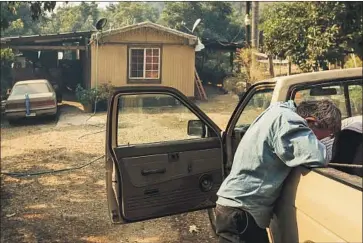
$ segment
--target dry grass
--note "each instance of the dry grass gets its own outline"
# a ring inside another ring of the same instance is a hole
[[[1,242],[103,242],[107,243],[120,242],[151,242],[165,243],[170,242],[211,243],[216,241],[209,224],[207,213],[203,211],[168,217],[126,225],[111,225],[108,217],[104,177],[104,161],[100,160],[80,170],[22,178],[17,178],[6,176],[1,176]],[[23,171],[31,172],[67,168],[81,165],[88,162],[94,158],[104,154],[105,134],[102,127],[84,125],[57,127],[55,123],[47,123],[25,124],[13,127],[2,124],[1,133],[1,167],[2,171],[18,172]],[[121,134],[133,141],[141,141],[152,138],[158,141],[175,136],[186,136],[181,133],[187,131],[182,126],[191,116],[178,112],[168,112],[161,115],[162,119],[155,120],[155,114],[143,113],[136,117],[126,113],[119,127]],[[210,95],[210,101],[198,104],[204,111],[222,127],[226,125],[238,99],[233,96],[216,96]],[[162,134],[155,132],[155,126],[169,129],[170,133]],[[199,229],[199,233],[189,233],[189,226],[194,224]],[[104,120],[105,114],[99,114],[94,119]],[[144,124],[146,120],[150,126],[145,130]]]

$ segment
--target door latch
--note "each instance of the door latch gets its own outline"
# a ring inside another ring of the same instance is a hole
[[[171,153],[169,154],[168,155],[168,161],[171,162],[175,162],[179,160],[179,153]]]

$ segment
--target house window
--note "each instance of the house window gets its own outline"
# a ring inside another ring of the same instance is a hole
[[[134,80],[160,80],[160,48],[129,48],[129,79]]]

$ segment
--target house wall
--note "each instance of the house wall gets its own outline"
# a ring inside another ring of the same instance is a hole
[[[98,46],[98,53],[96,46],[92,44],[91,51],[91,83],[92,87],[96,87],[96,81],[99,84],[109,82],[115,86],[119,87],[123,86],[142,85],[148,85],[147,83],[143,84],[132,84],[128,83],[127,67],[128,63],[127,57],[128,47],[135,46],[149,46],[156,45],[161,46],[161,84],[151,84],[174,87],[179,90],[188,97],[194,97],[194,79],[195,57],[194,47],[187,45],[188,40],[180,37],[151,29],[144,28],[136,31],[129,31],[125,33],[117,34],[103,38],[105,44]]]

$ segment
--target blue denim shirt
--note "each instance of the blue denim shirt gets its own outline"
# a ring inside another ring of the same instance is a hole
[[[277,103],[273,104],[262,113],[251,125],[243,137],[236,151],[230,174],[226,177],[217,193],[218,197],[217,204],[224,206],[241,208],[250,213],[261,228],[265,228],[269,226],[274,204],[280,193],[284,181],[293,167],[305,164],[311,167],[317,167],[327,165],[327,155],[325,146],[319,141],[307,124],[306,121],[295,112],[296,108],[292,100],[284,103]]]

